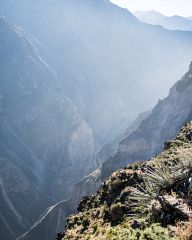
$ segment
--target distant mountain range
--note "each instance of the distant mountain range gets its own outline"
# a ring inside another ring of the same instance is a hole
[[[53,0],[44,1],[30,0],[21,0],[19,3],[12,0],[0,1],[0,14],[4,15],[9,21],[23,28],[26,33],[31,36],[31,41],[44,57],[49,65],[56,71],[59,81],[58,88],[73,101],[81,115],[93,130],[93,134],[99,146],[101,146],[117,136],[120,132],[124,130],[128,125],[139,113],[152,107],[158,98],[164,97],[168,94],[168,90],[177,78],[186,70],[186,66],[191,59],[191,55],[190,51],[191,45],[191,34],[187,33],[183,33],[169,32],[158,27],[149,26],[139,23],[135,16],[127,10],[119,8],[108,1],[100,0],[83,0],[77,1],[73,0],[57,1],[57,3]],[[144,63],[148,58],[148,68]],[[148,91],[141,91],[144,86]],[[138,95],[144,100],[140,102]]]
[[[174,30],[192,31],[192,17],[184,17],[176,15],[172,16],[166,16],[162,14],[159,12],[153,10],[151,11],[136,11],[134,14],[140,21],[151,24],[156,25],[160,25],[167,29]]]

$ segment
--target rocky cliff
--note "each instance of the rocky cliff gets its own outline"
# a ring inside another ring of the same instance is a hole
[[[101,170],[99,167],[97,170],[90,174],[74,185],[71,197],[67,200],[61,202],[48,208],[42,216],[40,216],[33,226],[26,233],[21,236],[18,240],[22,240],[33,239],[39,240],[43,239],[50,240],[54,239],[58,232],[61,232],[63,229],[64,224],[65,226],[67,216],[77,211],[78,204],[83,196],[87,196],[95,193],[102,183],[101,178]],[[148,110],[147,112],[140,114],[127,130],[119,136],[119,137],[115,139],[110,143],[101,148],[101,150],[96,153],[91,159],[92,163],[91,166],[97,167],[101,166],[102,162],[112,155],[116,152],[119,141],[126,137],[133,132],[150,113]]]
[[[66,222],[66,218],[71,214],[76,212],[77,211],[77,207],[80,201],[82,196],[89,195],[90,195],[96,192],[96,191],[100,186],[102,182],[101,181],[100,173],[99,169],[93,173],[85,178],[74,185],[71,197],[67,200],[62,201],[46,209],[44,213],[42,214],[28,231],[17,239],[18,240],[22,240],[33,239],[40,240],[42,239],[51,240],[56,238],[57,233],[62,231],[64,226]],[[94,181],[94,186],[93,184]]]
[[[192,119],[192,108],[191,110],[192,102],[191,103],[192,81],[191,77],[192,69],[192,65],[190,65],[189,71],[183,76],[181,80],[176,83],[171,89],[168,97],[158,103],[150,113],[149,112],[142,114],[133,124],[131,133],[129,128],[125,131],[124,136],[128,135],[124,140],[120,141],[117,152],[102,164],[101,168],[96,171],[75,185],[72,196],[69,201],[71,202],[74,210],[75,210],[78,202],[81,197],[93,194],[100,184],[113,172],[123,167],[132,162],[134,162],[146,160],[154,156],[162,150],[165,142],[177,135],[178,131],[184,124]],[[27,239],[27,236],[34,236],[32,234],[39,232],[41,228],[39,224],[37,229],[35,226],[32,233],[30,232],[21,239]],[[47,220],[53,221],[56,216],[54,214],[54,218],[51,216],[47,216]],[[68,208],[62,207],[62,213],[69,212]],[[56,227],[52,229],[52,237],[57,228]],[[42,232],[46,233],[48,226],[44,226],[45,231]],[[63,223],[66,221],[63,218]],[[56,213],[57,217],[60,216]]]
[[[15,1],[11,0],[1,0],[0,5],[0,12],[18,27],[11,26],[2,17],[0,27],[0,112],[1,116],[0,127],[1,187],[2,206],[9,206],[11,215],[5,213],[3,207],[0,210],[2,223],[6,232],[6,237],[12,239],[25,229],[29,230],[37,218],[48,206],[55,205],[57,201],[62,201],[57,207],[65,206],[71,210],[63,200],[69,198],[72,191],[72,186],[97,166],[91,157],[95,149],[95,145],[100,147],[118,136],[128,125],[137,113],[152,106],[159,96],[164,96],[172,83],[186,67],[186,63],[191,59],[191,44],[192,34],[188,32],[171,31],[141,23],[128,11],[103,0],[72,0],[60,1],[50,0],[46,1],[28,0]],[[103,164],[101,176],[99,168],[96,172],[97,177],[90,175],[76,187],[74,196],[79,200],[81,194],[89,194],[96,189],[103,178],[114,169],[108,164]],[[45,216],[51,216],[51,211],[46,211],[43,216],[45,224]],[[144,64],[148,58],[148,66]],[[122,157],[122,165],[126,162]],[[63,215],[69,214],[68,209]],[[89,185],[85,184],[88,178]]]
[[[146,109],[150,109],[156,102],[158,98],[162,98],[166,96],[168,91],[175,81],[186,69],[187,64],[192,58],[191,49],[192,34],[190,32],[170,31],[164,29],[158,26],[152,26],[141,23],[128,10],[118,7],[107,0],[68,0],[62,1],[48,0],[22,0],[18,1],[10,0],[0,1],[0,13],[6,16],[9,20],[22,27],[32,38],[33,42],[44,55],[47,63],[55,68],[59,79],[59,85],[60,91],[71,99],[76,106],[82,117],[89,125],[92,129],[95,138],[100,147],[118,136],[138,114]],[[145,63],[148,58],[148,64]]]
[[[92,196],[83,198],[78,208],[78,214],[68,217],[66,226],[64,232],[58,234],[57,240],[90,239],[99,240],[103,239],[108,240],[122,240],[131,239],[135,240],[140,239],[144,240],[151,239],[162,240],[160,239],[171,240],[191,239],[191,218],[192,214],[191,207],[191,193],[192,147],[192,123],[188,123],[182,128],[176,138],[166,143],[164,151],[152,159],[144,163],[136,163],[114,173],[107,179],[104,182],[97,192]]]
[[[8,24],[4,18],[0,18],[0,60],[1,64],[0,69],[0,118],[0,192],[1,196],[0,213],[2,225],[6,227],[1,232],[1,236],[10,239],[15,239],[18,234],[26,231],[45,208],[52,203],[69,196],[71,186],[78,180],[87,174],[86,169],[89,164],[87,160],[88,156],[94,151],[94,142],[92,131],[88,125],[81,117],[73,103],[66,97],[60,94],[57,90],[57,78],[54,71],[41,57],[39,53],[24,36],[20,30],[12,25]]]
[[[167,98],[160,100],[151,113],[148,118],[144,120],[136,131],[135,131],[125,139],[119,143],[118,151],[117,151],[116,155],[112,157],[103,163],[101,170],[102,178],[103,179],[109,175],[115,170],[122,167],[132,161],[146,160],[161,151],[163,147],[163,143],[175,136],[183,124],[191,120],[192,114],[192,108],[191,110],[192,102],[191,94],[192,92],[192,64],[190,64],[189,71],[183,76],[181,80],[176,83],[171,89],[169,94]]]

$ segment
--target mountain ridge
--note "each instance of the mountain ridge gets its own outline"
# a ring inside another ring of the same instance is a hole
[[[172,138],[176,136],[180,128],[187,122],[192,121],[192,114],[191,107],[192,103],[190,99],[192,88],[191,71],[192,73],[192,64],[190,64],[188,72],[183,76],[181,80],[177,81],[171,89],[168,97],[160,101],[149,114],[145,112],[146,116],[144,116],[140,119],[145,118],[137,126],[135,130],[122,141],[120,141],[117,152],[107,159],[98,170],[81,180],[75,187],[71,199],[69,199],[72,203],[75,199],[74,210],[81,197],[93,194],[98,188],[113,172],[126,166],[131,163],[137,165],[137,161],[145,161],[159,153],[160,153],[163,148],[164,142],[168,141]],[[30,231],[20,239],[27,239],[28,236],[35,236]],[[41,229],[39,226],[39,230],[34,228],[34,234],[37,234]],[[56,229],[52,229],[53,231],[51,237],[53,238]],[[62,208],[62,212],[64,213],[69,210]],[[53,218],[48,218],[51,222]],[[87,177],[88,179],[89,184],[87,184]],[[62,223],[65,223],[64,218]],[[46,233],[46,226],[45,231]]]
[[[72,207],[68,205],[68,200],[62,201],[71,197],[78,199],[81,194],[92,194],[101,182],[100,168],[95,171],[95,167],[100,166],[101,162],[95,165],[90,156],[94,155],[96,149],[115,138],[124,130],[135,117],[137,113],[151,105],[160,94],[164,95],[168,86],[183,70],[191,57],[191,33],[178,31],[169,31],[162,28],[140,23],[132,14],[109,3],[102,1],[97,5],[97,1],[86,3],[86,1],[37,1],[33,0],[21,1],[6,0],[0,2],[0,13],[6,16],[7,22],[0,25],[0,59],[2,63],[0,67],[1,86],[0,91],[0,140],[1,174],[2,178],[1,191],[2,202],[8,206],[11,214],[12,210],[9,200],[20,215],[24,218],[23,222],[29,222],[28,227],[14,234],[12,230],[16,220],[4,213],[3,205],[0,209],[1,218],[6,230],[5,237],[9,227],[11,240],[28,230],[38,218],[43,211],[51,205],[56,206],[50,210],[55,210],[56,214],[52,217],[60,222],[60,212],[64,204],[67,211],[63,213],[63,222],[66,215]],[[108,165],[106,173],[102,168],[102,177],[111,169]],[[52,211],[47,210],[46,212],[50,216]],[[75,183],[74,193],[71,189]],[[145,65],[146,58],[149,65]],[[31,197],[36,200],[30,202]],[[89,171],[94,171],[92,176]],[[61,204],[57,205],[58,200]],[[45,232],[50,235],[49,231]]]
[[[192,22],[190,18],[177,15],[170,16],[166,16],[156,11],[153,10],[149,11],[137,11],[134,13],[137,18],[141,21],[147,23],[155,25],[160,25],[167,29],[174,30],[191,31],[192,29]]]
[[[106,179],[102,185],[94,195],[83,198],[79,205],[77,214],[68,217],[64,232],[58,234],[57,240],[77,239],[103,239],[118,240],[131,239],[135,240],[139,238],[142,239],[169,239],[178,240],[186,236],[186,239],[190,239],[191,235],[190,229],[192,212],[190,208],[190,196],[184,197],[190,189],[190,185],[186,185],[190,177],[187,173],[185,175],[183,171],[191,172],[192,142],[192,121],[180,129],[175,139],[171,140],[164,145],[164,150],[153,158],[145,162],[132,164],[113,173],[110,177]]]
[[[191,46],[190,44],[191,34],[189,33],[166,31],[158,27],[148,26],[137,21],[128,10],[122,9],[117,6],[105,1],[100,1],[108,11],[108,15],[104,14],[90,6],[92,1],[87,6],[84,1],[79,1],[80,9],[76,6],[74,1],[57,2],[55,5],[53,1],[23,1],[18,5],[13,0],[9,0],[4,3],[2,1],[0,10],[9,20],[24,28],[24,30],[33,36],[48,49],[52,52],[47,54],[46,61],[57,70],[59,80],[60,90],[73,101],[81,115],[91,127],[94,135],[97,140],[99,147],[106,143],[116,136],[110,136],[115,131],[110,131],[118,126],[121,127],[118,132],[122,132],[133,119],[144,109],[149,109],[156,102],[156,96],[161,91],[164,96],[170,86],[167,82],[171,81],[175,81],[176,77],[184,71],[186,64],[191,60],[190,51]],[[144,59],[143,58],[144,53],[146,53],[152,67],[149,69],[143,66]],[[136,98],[137,94],[141,95],[147,102],[145,106]],[[142,89],[144,80],[149,93],[148,95],[138,89]],[[136,87],[129,88],[134,80]],[[29,6],[31,6],[31,12],[34,12],[33,17],[29,11]],[[129,89],[130,94],[126,93],[125,89]],[[119,84],[117,85],[116,79],[119,79]],[[164,63],[165,55],[167,64]],[[126,120],[122,125],[122,119]],[[18,13],[22,10],[23,15]],[[150,79],[156,79],[156,81],[148,80]],[[168,44],[171,40],[173,44]],[[39,47],[41,51],[46,51]],[[167,72],[167,77],[163,72]],[[92,88],[96,85],[96,90]],[[111,69],[115,69],[111,73]],[[142,72],[141,76],[138,72]],[[132,105],[135,106],[133,110]],[[159,87],[158,93],[156,92]]]
[[[192,64],[190,64],[188,72],[184,75],[180,81],[176,82],[170,90],[169,96],[163,100],[159,101],[153,110],[150,116],[142,122],[139,128],[119,144],[119,150],[115,157],[111,158],[109,162],[104,162],[102,168],[104,179],[106,176],[105,169],[107,173],[108,172],[107,168],[110,167],[110,163],[116,159],[120,155],[125,162],[123,164],[129,160],[127,159],[143,160],[151,157],[159,151],[161,151],[164,142],[173,137],[176,133],[175,129],[179,129],[185,122],[189,121],[192,114],[191,107],[190,95],[192,84],[191,74],[192,72]],[[143,148],[137,152],[137,147],[133,147],[137,144],[143,146]],[[123,167],[119,161],[115,164],[120,164],[117,168]],[[109,171],[111,174],[114,170],[114,169]],[[154,128],[154,132],[149,129]],[[162,135],[164,139],[161,139],[161,135]],[[174,125],[169,126],[169,123]],[[170,128],[173,127],[173,130]],[[181,115],[181,111],[183,111]]]
[[[1,179],[0,190],[1,206],[0,208],[1,224],[6,227],[0,231],[3,238],[14,239],[31,226],[42,211],[52,203],[67,197],[70,191],[70,187],[80,178],[86,175],[86,168],[89,164],[87,158],[94,150],[94,141],[92,132],[88,125],[81,117],[71,100],[58,92],[54,83],[58,81],[52,71],[49,71],[49,65],[41,58],[36,50],[16,27],[8,23],[4,18],[0,18],[0,60],[2,63],[0,69],[1,88],[0,89],[0,114],[1,118],[0,123],[0,173]],[[73,180],[70,174],[76,171]],[[3,211],[6,205],[7,212]],[[54,169],[51,163],[54,161]],[[59,185],[63,187],[61,192]]]

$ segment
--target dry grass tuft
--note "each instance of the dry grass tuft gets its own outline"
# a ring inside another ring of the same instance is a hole
[[[189,223],[185,225],[181,224],[178,224],[176,228],[176,234],[180,240],[192,240],[192,218]]]

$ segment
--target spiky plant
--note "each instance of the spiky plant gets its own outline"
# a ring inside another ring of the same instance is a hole
[[[166,164],[162,162],[158,162],[157,161],[156,166],[154,169],[150,168],[149,167],[145,169],[145,173],[143,176],[144,179],[146,184],[146,187],[149,188],[148,185],[150,185],[150,189],[152,186],[155,190],[156,189],[166,188],[170,186],[174,183],[175,176],[176,177],[175,173],[173,173],[171,167],[164,165]]]
[[[181,171],[184,173],[182,174],[188,175],[189,172],[192,171],[192,151],[184,149],[179,151],[178,152],[178,159],[175,166],[173,167],[173,171]]]
[[[191,198],[192,192],[192,150],[186,149],[181,149],[183,150],[179,150],[178,153],[179,158],[178,158],[177,162],[173,168],[172,171],[177,172],[177,173],[180,177],[180,182],[183,181],[184,183],[185,189],[186,187],[188,192],[187,196]]]
[[[155,190],[155,189],[152,182],[150,182],[144,179],[144,183],[143,186],[142,186],[138,184],[137,187],[139,188],[135,188],[131,193],[129,197],[130,204],[133,210],[136,214],[140,213],[141,214],[147,214],[148,212],[149,203],[158,197],[158,189]]]
[[[131,203],[131,207],[136,214],[147,214],[151,213],[151,209],[155,209],[150,206],[154,206],[153,202],[163,204],[163,202],[159,202],[160,197],[164,191],[172,192],[173,188],[180,184],[190,180],[191,182],[187,184],[187,187],[190,195],[191,194],[192,184],[192,175],[189,174],[191,170],[192,162],[190,158],[185,158],[185,164],[181,158],[175,166],[167,166],[164,161],[157,162],[155,168],[147,167],[144,169],[143,180],[143,184],[138,184],[136,189],[130,194],[129,199]]]

